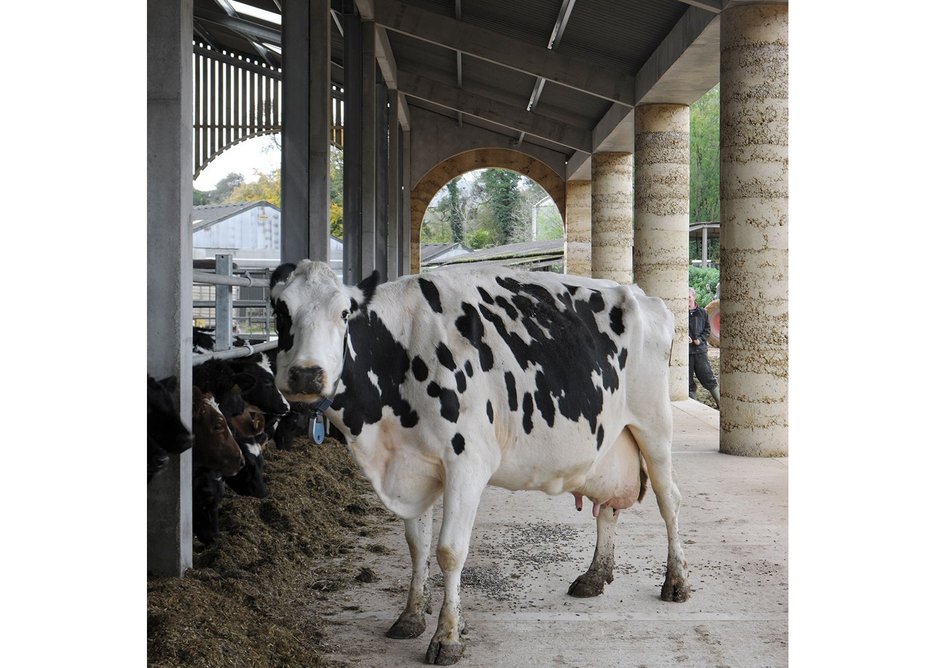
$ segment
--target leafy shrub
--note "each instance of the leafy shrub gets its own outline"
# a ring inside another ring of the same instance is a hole
[[[689,266],[689,286],[695,289],[696,293],[697,303],[704,308],[715,298],[717,286],[720,280],[720,271],[716,268],[704,268]]]

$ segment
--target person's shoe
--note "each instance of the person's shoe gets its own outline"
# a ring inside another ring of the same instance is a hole
[[[720,411],[720,394],[719,387],[717,386],[709,391],[713,399],[716,404],[716,406]]]

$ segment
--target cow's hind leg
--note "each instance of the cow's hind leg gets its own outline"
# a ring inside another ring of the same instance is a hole
[[[424,632],[426,626],[425,613],[431,613],[431,602],[428,585],[429,561],[432,533],[433,509],[431,505],[421,516],[404,521],[406,538],[412,562],[412,577],[406,606],[398,619],[386,633],[388,637],[397,639],[416,638]]]
[[[672,427],[671,422],[667,430],[642,430],[638,428],[629,427],[647,464],[649,478],[656,497],[661,515],[666,525],[668,541],[668,553],[666,575],[661,591],[662,600],[681,602],[689,599],[690,589],[688,578],[688,568],[683,549],[678,533],[678,514],[681,502],[681,496],[674,478],[672,463]]]
[[[597,541],[593,559],[587,571],[576,579],[569,588],[568,594],[577,597],[593,597],[603,593],[604,585],[609,584],[613,581],[615,531],[617,519],[612,508],[608,506],[602,506],[596,521],[597,527]]]
[[[444,598],[439,617],[438,626],[426,653],[426,662],[430,664],[443,665],[453,664],[459,660],[465,647],[461,639],[463,628],[460,606],[460,578],[467,556],[471,533],[481,496],[490,474],[466,465],[455,467],[447,471],[447,477],[445,481],[443,519],[437,546],[437,558],[444,577]]]

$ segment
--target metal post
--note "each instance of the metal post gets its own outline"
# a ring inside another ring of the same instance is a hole
[[[708,259],[707,250],[708,236],[707,232],[707,228],[704,224],[701,229],[702,234],[701,265],[704,268],[709,266]]]
[[[398,90],[389,90],[388,101],[389,107],[388,148],[388,183],[387,188],[388,202],[387,259],[388,257],[387,280],[393,280],[401,275],[400,258],[400,153]]]
[[[389,167],[388,158],[389,153],[388,140],[388,123],[387,88],[384,83],[379,83],[376,88],[376,152],[375,195],[376,204],[375,217],[375,268],[379,273],[381,280],[386,280],[388,273],[388,185],[389,181],[388,174]]]
[[[360,17],[356,14],[353,0],[347,0],[343,16],[344,34],[344,115],[343,212],[343,280],[346,285],[358,284],[362,278],[361,258],[362,206],[362,90],[361,86],[362,68],[362,29]]]
[[[362,253],[361,268],[363,276],[368,276],[376,267],[376,212],[377,134],[377,69],[375,45],[375,23],[371,20],[362,22],[362,40],[361,44],[362,72],[361,86],[362,92],[362,203],[362,228],[361,243]]]
[[[233,304],[233,291],[232,286],[219,284],[215,286],[215,350],[226,350],[232,347]],[[231,254],[215,254],[215,274],[229,277],[233,275],[233,262]]]

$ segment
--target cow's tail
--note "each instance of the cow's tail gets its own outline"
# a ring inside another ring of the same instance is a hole
[[[642,453],[638,453],[640,465],[639,479],[640,485],[638,497],[637,499],[638,503],[643,501],[647,488],[648,476],[645,460]]]

